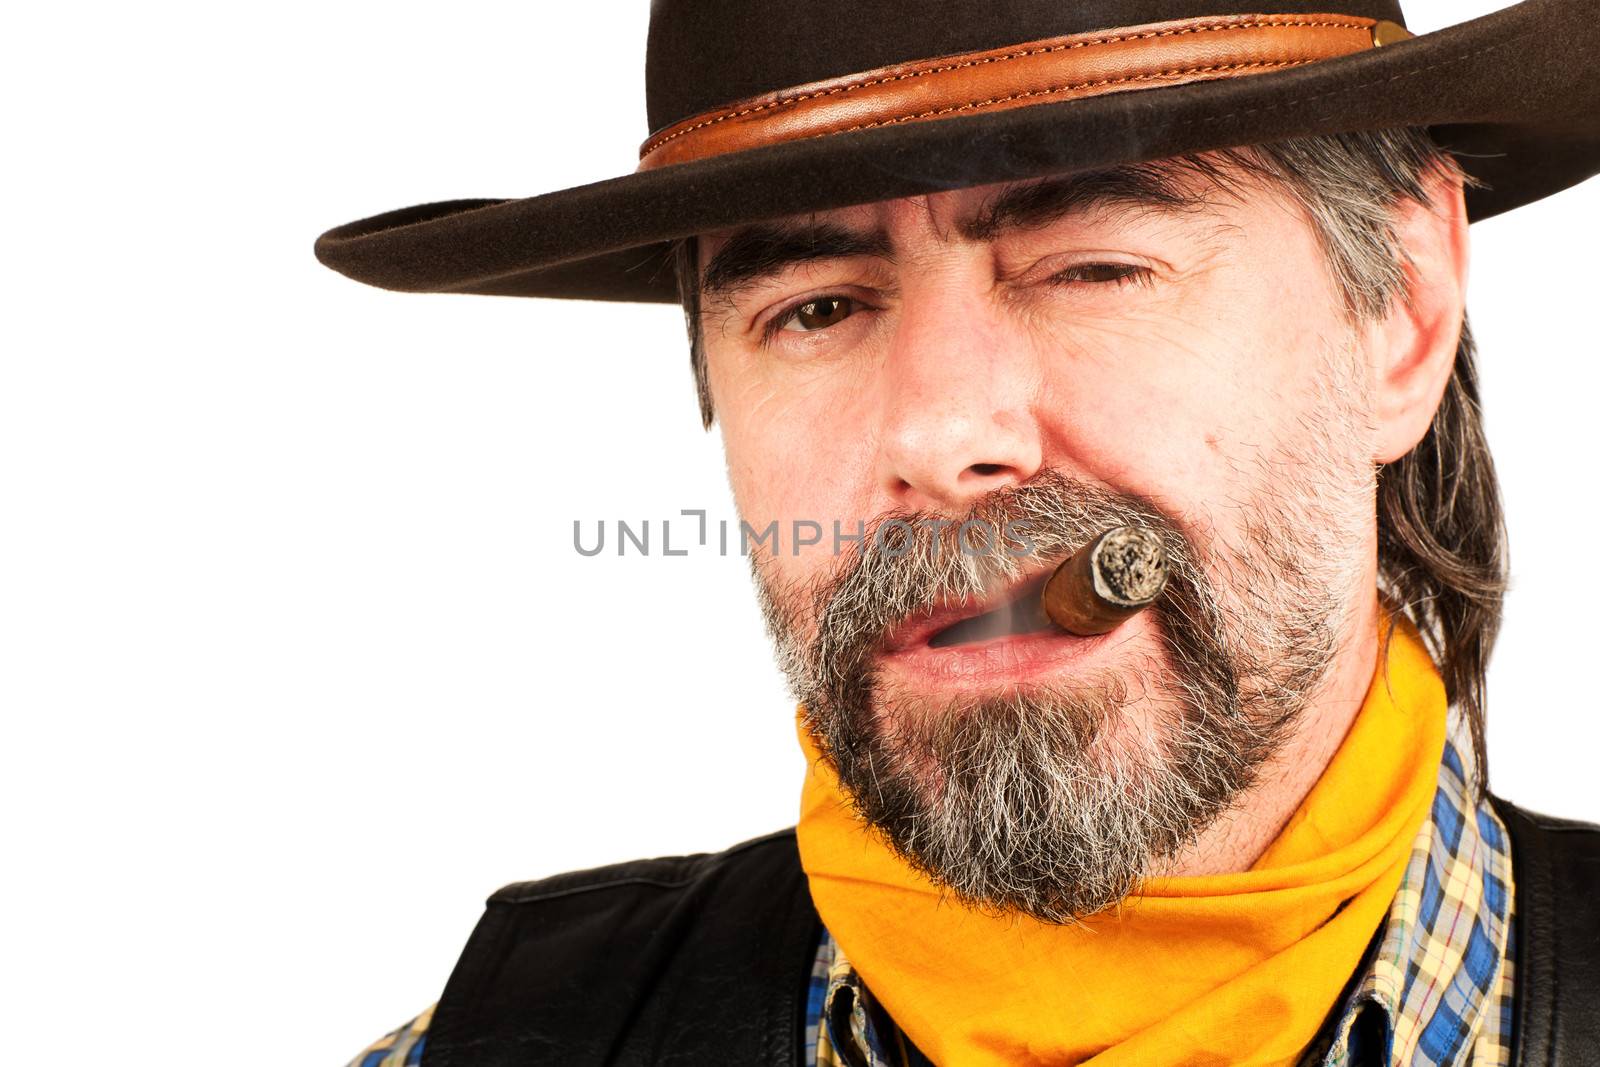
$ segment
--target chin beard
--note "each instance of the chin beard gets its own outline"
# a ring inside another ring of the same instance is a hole
[[[946,516],[894,513],[915,531],[894,555],[863,548],[808,586],[782,586],[773,559],[751,557],[758,593],[781,666],[806,712],[805,724],[857,812],[902,858],[963,903],[985,911],[1019,913],[1050,923],[1072,923],[1120,902],[1237,802],[1290,736],[1298,717],[1333,666],[1358,570],[1359,535],[1329,485],[1370,493],[1371,467],[1362,477],[1297,484],[1244,505],[1243,551],[1216,547],[1205,561],[1175,523],[1147,503],[1047,471],[982,498],[966,517],[996,531],[1024,524],[1034,544],[1032,559],[1061,559],[1108,526],[1140,524],[1162,537],[1171,569],[1166,591],[1153,607],[1155,640],[1129,663],[1073,686],[1026,683],[992,694],[943,699],[896,691],[873,668],[883,637],[902,621],[944,600],[977,595],[1020,576],[1020,561],[1004,552],[964,555],[946,528],[922,521]],[[1230,597],[1225,601],[1207,575],[1227,574]]]

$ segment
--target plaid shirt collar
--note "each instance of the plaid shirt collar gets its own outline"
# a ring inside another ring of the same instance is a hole
[[[1477,802],[1462,754],[1472,752],[1467,723],[1452,707],[1434,802],[1417,837],[1395,900],[1331,1019],[1300,1060],[1307,1067],[1496,1067],[1510,1063],[1512,989],[1511,863],[1507,831],[1486,800]],[[898,1067],[926,1062],[879,1007],[826,929],[813,965],[808,1006],[807,1063],[813,1067]]]

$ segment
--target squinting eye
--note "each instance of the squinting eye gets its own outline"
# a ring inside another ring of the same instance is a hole
[[[1091,284],[1128,283],[1143,283],[1149,281],[1149,271],[1145,267],[1128,264],[1106,263],[1090,263],[1070,267],[1051,276],[1050,281],[1056,283],[1068,283],[1075,282]]]
[[[854,312],[856,303],[847,297],[827,296],[801,304],[780,316],[775,325],[778,329],[800,332],[809,332],[824,329],[838,323]]]

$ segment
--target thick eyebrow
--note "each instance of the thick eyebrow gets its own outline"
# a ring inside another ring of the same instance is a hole
[[[1205,191],[1226,184],[1217,167],[1194,160],[1164,160],[1029,182],[1006,188],[957,226],[962,238],[989,242],[1006,233],[1045,226],[1067,216],[1096,209],[1122,208],[1133,214],[1154,211],[1176,213],[1209,207],[1213,202]],[[701,277],[702,296],[727,295],[801,262],[856,256],[875,256],[893,261],[893,247],[884,231],[858,231],[828,223],[752,225],[736,231],[715,254]],[[1184,175],[1196,175],[1209,180],[1186,183],[1181,180]]]
[[[888,234],[881,231],[858,231],[827,223],[788,225],[755,225],[736,231],[714,255],[700,280],[703,295],[727,294],[797,264],[815,260],[858,256],[893,257]]]
[[[1069,215],[1107,208],[1124,208],[1132,215],[1152,211],[1176,213],[1205,208],[1214,202],[1205,192],[1223,181],[1216,168],[1194,161],[1166,161],[1130,165],[1011,186],[990,199],[975,215],[958,225],[962,236],[972,241],[992,241],[1006,232],[1044,227]],[[1191,171],[1209,180],[1185,184],[1181,178]]]

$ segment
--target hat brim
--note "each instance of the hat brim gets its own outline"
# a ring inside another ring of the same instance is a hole
[[[1579,183],[1600,169],[1600,29],[1589,0],[1526,0],[1485,17],[1355,55],[1249,77],[1147,89],[823,136],[702,159],[522,199],[454,201],[404,208],[328,230],[315,243],[318,260],[355,280],[392,290],[659,302],[679,299],[668,252],[676,239],[778,217],[1003,181],[1028,179],[1293,137],[1405,126],[1428,127],[1483,187],[1467,190],[1469,216],[1476,222]]]

